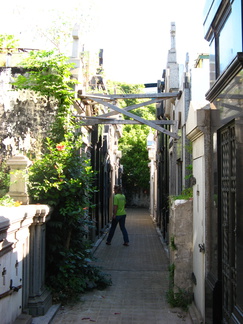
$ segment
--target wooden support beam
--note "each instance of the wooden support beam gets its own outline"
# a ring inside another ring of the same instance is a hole
[[[119,113],[121,113],[142,123],[143,124],[147,125],[163,133],[176,139],[177,139],[181,138],[175,133],[173,133],[157,125],[150,121],[144,119],[127,111],[107,102],[97,98],[93,98],[93,100],[116,111]]]

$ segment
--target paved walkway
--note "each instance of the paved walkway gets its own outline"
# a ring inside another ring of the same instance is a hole
[[[166,301],[165,295],[168,288],[168,259],[165,253],[157,231],[147,210],[143,209],[128,209],[126,225],[128,231],[130,242],[130,247],[123,246],[123,240],[119,226],[116,231],[110,246],[105,244],[105,238],[100,244],[95,253],[98,265],[102,266],[103,270],[111,275],[113,284],[109,287],[102,291],[96,290],[83,295],[80,302],[73,306],[66,306],[60,309],[53,320],[51,324],[84,323],[94,322],[98,324],[176,324],[184,323],[189,324],[192,323],[189,317],[179,309],[170,308]]]

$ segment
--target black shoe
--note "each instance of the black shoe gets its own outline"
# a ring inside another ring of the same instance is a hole
[[[111,243],[110,242],[106,242],[106,245],[111,245]]]
[[[125,246],[129,246],[129,243],[128,242],[126,243],[122,244]]]

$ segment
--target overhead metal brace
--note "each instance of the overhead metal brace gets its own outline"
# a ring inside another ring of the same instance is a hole
[[[112,101],[119,99],[142,99],[146,98],[161,99],[165,100],[168,99],[175,98],[177,97],[179,99],[181,95],[181,91],[177,92],[162,93],[164,92],[159,93],[145,94],[147,93],[139,94],[91,94],[82,94],[78,92],[78,97],[82,99],[89,99],[94,100],[95,98],[100,99],[102,99]]]
[[[117,124],[134,125],[139,124],[141,125],[142,123],[136,120],[115,119],[109,118],[103,117],[105,118],[87,116],[77,115],[74,116],[77,117],[81,117],[82,119],[82,126],[90,126],[100,124],[110,124],[114,125]],[[175,125],[176,123],[175,121],[169,120],[149,120],[152,122],[157,125]]]
[[[162,99],[154,99],[144,102],[140,103],[125,107],[126,108],[122,108],[126,111],[128,111],[132,110],[145,106],[155,103],[158,103],[164,100]],[[117,115],[117,112],[116,111],[113,111],[109,112],[105,114],[100,115],[97,117],[107,117],[115,115]]]
[[[138,121],[139,122],[149,126],[163,133],[176,139],[177,139],[181,138],[175,133],[173,133],[157,125],[150,121],[144,119],[125,110],[120,108],[115,105],[111,104],[110,103],[103,100],[99,99],[95,96],[92,96],[92,100],[93,100],[116,111],[117,112],[125,115]],[[88,95],[87,97],[89,97]]]

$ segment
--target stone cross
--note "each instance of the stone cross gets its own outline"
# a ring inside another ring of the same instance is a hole
[[[78,58],[79,54],[79,42],[80,30],[80,26],[77,24],[75,24],[72,32],[73,40],[72,53],[72,57],[74,58]]]
[[[176,29],[175,22],[171,22],[171,32],[170,30],[171,36],[171,49],[175,49],[176,47]]]

